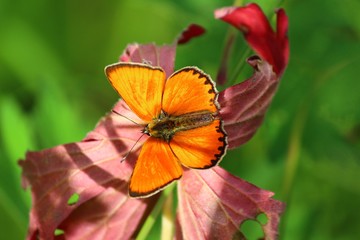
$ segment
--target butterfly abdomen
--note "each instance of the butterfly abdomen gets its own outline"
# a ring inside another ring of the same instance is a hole
[[[209,125],[214,121],[215,118],[214,113],[206,110],[205,111],[201,111],[189,113],[177,116],[170,116],[166,114],[162,114],[157,118],[155,119],[145,127],[144,132],[145,133],[153,137],[160,138],[164,139],[165,141],[169,142],[176,133],[176,132],[189,130]]]

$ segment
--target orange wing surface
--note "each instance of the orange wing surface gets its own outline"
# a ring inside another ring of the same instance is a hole
[[[216,118],[213,123],[209,125],[193,129],[186,131],[181,131],[175,134],[173,138],[170,143],[171,148],[181,163],[185,166],[189,168],[202,169],[211,167],[217,165],[225,154],[227,146],[227,138],[222,126],[222,121]]]
[[[170,183],[175,180],[179,179],[182,175],[182,167],[180,163],[169,147],[168,143],[158,138],[154,138],[150,137],[142,147],[139,157],[136,162],[134,170],[130,180],[129,193],[131,197],[146,197],[156,193]]]
[[[105,72],[111,84],[135,114],[143,120],[148,122],[159,115],[161,111],[161,101],[166,79],[166,76],[164,72],[161,68],[153,67],[144,64],[136,63],[115,63],[117,64],[110,65],[105,68]]]
[[[196,67],[185,67],[172,74],[166,82],[162,103],[162,107],[165,112],[171,115],[179,115],[187,113],[205,110],[209,110],[211,112],[215,112],[218,110],[217,101],[217,91],[214,83],[209,76]]]

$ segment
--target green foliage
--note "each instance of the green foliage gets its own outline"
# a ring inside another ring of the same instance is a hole
[[[62,1],[54,2],[1,0],[0,5],[0,134],[0,231],[10,239],[22,239],[26,234],[30,203],[30,194],[21,189],[20,169],[16,161],[24,156],[27,150],[38,150],[67,142],[79,141],[115,103],[117,95],[108,83],[103,73],[104,66],[116,62],[125,45],[132,42],[156,42],[160,44],[170,42],[188,24],[194,22],[204,25],[207,29],[207,34],[187,45],[178,48],[176,64],[178,68],[187,65],[196,65],[215,76],[219,62],[227,25],[213,19],[213,9],[232,4],[232,1],[146,1],[142,0],[94,2],[84,1]],[[358,211],[360,213],[360,182],[358,178],[360,170],[360,83],[357,76],[360,59],[360,16],[357,12],[360,6],[357,0],[335,1],[290,1],[282,1],[290,20],[289,34],[291,47],[290,62],[274,101],[262,127],[251,141],[239,149],[229,152],[221,165],[236,175],[261,187],[276,192],[276,198],[287,202],[287,210],[282,218],[281,239],[354,239],[360,235]],[[270,16],[279,1],[257,1]],[[257,236],[257,230],[248,236]],[[251,232],[251,227],[245,227]]]

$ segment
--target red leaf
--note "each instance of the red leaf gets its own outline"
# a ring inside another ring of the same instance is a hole
[[[261,61],[257,56],[248,59],[248,63],[255,69],[255,71],[252,77],[243,82],[226,89],[219,94],[219,102],[221,106],[220,113],[221,116],[224,121],[225,129],[228,135],[229,148],[233,148],[245,143],[255,134],[256,130],[260,127],[266,111],[276,91],[279,79],[274,73],[271,66],[267,62]]]
[[[244,235],[239,230],[240,225],[246,220],[251,219],[255,220],[260,213],[265,213],[268,219],[266,224],[262,226],[266,240],[277,239],[277,231],[279,220],[279,216],[282,212],[284,208],[284,204],[276,200],[272,199],[273,193],[268,191],[263,190],[243,180],[232,175],[220,167],[215,167],[204,171],[189,170],[185,171],[178,188],[179,206],[177,216],[177,222],[181,225],[181,229],[177,227],[177,239],[234,239],[234,235],[238,239],[244,239]]]
[[[28,239],[33,239],[37,234],[40,239],[53,239],[55,229],[62,227],[70,232],[65,232],[66,239],[78,239],[84,237],[88,239],[97,239],[98,234],[121,234],[120,230],[112,228],[118,221],[118,214],[117,210],[121,210],[122,220],[137,227],[126,228],[126,234],[130,236],[136,232],[139,223],[143,218],[147,211],[156,202],[157,197],[141,200],[128,198],[128,183],[139,148],[146,139],[142,138],[125,162],[119,162],[130,149],[141,134],[139,128],[128,120],[112,112],[104,117],[93,132],[82,142],[62,145],[38,152],[28,152],[25,160],[19,162],[23,169],[23,179],[25,186],[31,185],[32,191],[33,204],[30,216],[30,223]],[[126,116],[132,114],[121,100],[114,108],[120,113]],[[68,205],[68,200],[74,194],[79,194],[79,200],[73,205]],[[95,216],[100,223],[108,222],[101,230],[98,225],[93,224]],[[75,221],[82,229],[72,229],[70,221]],[[95,233],[90,237],[86,236],[91,232]],[[84,211],[90,208],[94,211]]]
[[[259,6],[255,2],[244,7],[226,7],[215,11],[215,17],[231,24],[243,32],[247,41],[250,45],[259,55],[273,66],[275,73],[282,75],[287,65],[289,57],[289,46],[287,34],[288,20],[284,10],[283,9],[277,10],[277,32],[275,33],[272,29],[266,17]]]
[[[146,63],[153,66],[160,66],[165,71],[167,76],[170,76],[174,72],[174,68],[176,49],[177,45],[175,44],[168,45],[158,46],[154,44],[139,44],[135,43],[133,44],[129,44],[126,48],[122,55],[121,55],[119,60],[123,62],[131,62]]]
[[[148,215],[149,211],[152,207],[152,203],[156,202],[148,199],[144,200],[128,199],[128,189],[127,184],[123,184],[119,181],[118,184],[114,184],[113,187],[106,189],[100,194],[81,205],[77,208],[72,213],[58,228],[64,230],[66,239],[120,239],[129,239],[134,238],[145,217]]]
[[[141,131],[143,127],[137,125],[130,121],[131,120],[137,123],[142,123],[142,121],[136,114],[132,112],[124,101],[120,100],[115,105],[113,108],[114,113],[109,114],[102,118],[98,123],[94,130],[89,133],[85,138],[84,141],[99,140],[106,138],[112,139],[120,138],[131,141],[128,145],[132,146],[138,138],[142,135]],[[141,139],[140,143],[144,142],[147,136],[145,136]],[[124,116],[122,116],[115,113],[119,113]]]

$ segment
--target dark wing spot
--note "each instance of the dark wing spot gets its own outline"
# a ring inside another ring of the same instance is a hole
[[[209,78],[204,75],[200,76],[205,78],[205,80],[204,84],[206,85],[211,84],[211,82]]]
[[[217,139],[221,142],[224,142],[225,141],[225,137],[220,137]]]

